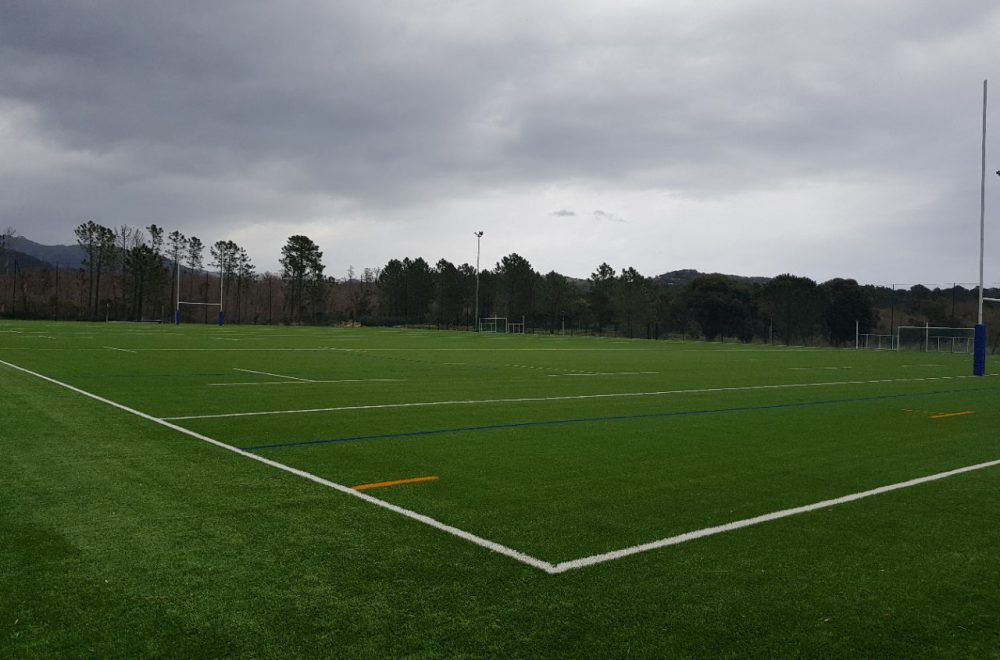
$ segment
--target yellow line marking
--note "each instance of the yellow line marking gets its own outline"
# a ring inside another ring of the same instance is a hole
[[[975,411],[960,411],[962,412],[946,413],[941,413],[930,415],[929,419],[939,419],[974,414]]]
[[[353,486],[351,487],[355,490],[360,491],[377,488],[416,483],[426,482],[438,480],[439,476],[428,476],[424,477],[419,477],[397,480],[365,484]]]

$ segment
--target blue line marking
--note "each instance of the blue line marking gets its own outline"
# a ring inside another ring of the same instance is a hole
[[[968,392],[968,390],[953,389],[930,392],[883,395],[867,397],[747,406],[712,409],[646,413],[637,414],[506,423],[380,434],[337,438],[287,442],[244,447],[244,451],[256,451],[270,449],[400,438],[406,438],[455,433],[545,426],[675,417],[727,413],[733,413],[798,408],[814,406],[907,398],[961,392]]]

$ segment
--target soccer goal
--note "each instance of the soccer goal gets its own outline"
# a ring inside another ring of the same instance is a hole
[[[897,329],[896,342],[896,350],[909,351],[972,354],[974,349],[975,328],[937,327],[927,325],[923,326],[901,326]]]
[[[484,333],[504,333],[508,332],[508,325],[506,317],[486,317],[479,320],[479,332]]]
[[[895,335],[889,334],[863,333],[857,334],[856,347],[860,349],[873,350],[895,350]]]

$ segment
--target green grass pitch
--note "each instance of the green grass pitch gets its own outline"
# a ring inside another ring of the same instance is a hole
[[[383,329],[171,326],[2,322],[0,331],[0,657],[363,657],[992,656],[1000,645],[1000,468],[988,464],[1000,459],[1000,377],[972,378],[969,356]],[[784,517],[669,545],[665,541],[778,512]],[[878,489],[971,466],[983,467],[887,492]],[[801,511],[855,493],[863,499]]]

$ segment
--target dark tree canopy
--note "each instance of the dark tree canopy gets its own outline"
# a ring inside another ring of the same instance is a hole
[[[294,235],[289,237],[281,250],[282,277],[286,292],[286,315],[291,322],[302,322],[307,314],[312,317],[323,310],[319,309],[322,302],[324,264],[322,262],[323,253],[311,239],[303,235]]]
[[[699,325],[706,339],[711,341],[717,338],[729,336],[748,341],[752,335],[750,293],[746,286],[739,284],[728,276],[716,274],[701,275],[691,282],[686,293],[686,302],[693,318]]]
[[[830,344],[837,345],[854,340],[856,329],[862,333],[871,333],[876,321],[874,309],[869,296],[855,280],[837,278],[823,284],[823,288],[826,289],[829,302],[826,315],[826,322],[829,333]]]

